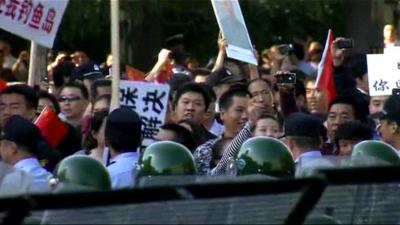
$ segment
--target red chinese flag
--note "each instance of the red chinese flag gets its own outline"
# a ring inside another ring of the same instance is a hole
[[[47,141],[52,149],[55,149],[56,147],[62,140],[67,134],[69,130],[69,128],[58,116],[54,110],[49,107],[46,106],[38,117],[35,122],[36,126],[40,129],[43,136]]]
[[[7,82],[3,80],[0,79],[0,92],[4,90],[7,86]]]
[[[139,81],[141,81],[145,80],[145,73],[131,66],[127,65],[126,64],[125,69],[127,76],[128,80]]]
[[[160,83],[166,83],[168,79],[173,73],[173,70],[172,72],[174,65],[172,63],[168,63],[165,67],[163,71],[162,71],[157,79],[157,82]]]
[[[334,81],[333,65],[332,46],[334,38],[331,30],[329,30],[328,35],[322,57],[318,67],[318,73],[315,85],[317,89],[324,91],[327,95],[328,105],[336,96],[336,89]]]

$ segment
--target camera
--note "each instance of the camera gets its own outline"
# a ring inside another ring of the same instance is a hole
[[[342,39],[337,41],[336,44],[336,46],[340,49],[349,49],[354,47],[354,40],[349,38],[345,38],[347,39]]]
[[[400,96],[400,88],[393,88],[392,91],[392,95]]]
[[[295,84],[296,82],[296,74],[294,73],[286,73],[282,74],[279,74],[275,76],[278,84]]]
[[[283,55],[288,55],[289,53],[289,52],[293,51],[293,45],[291,44],[281,44],[283,45],[279,45],[278,48],[279,53]]]

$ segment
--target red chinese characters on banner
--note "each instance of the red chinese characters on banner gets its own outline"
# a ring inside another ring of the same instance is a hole
[[[48,33],[50,33],[53,27],[54,21],[56,14],[56,10],[54,8],[50,8],[47,13],[45,21],[42,26],[42,29]]]
[[[10,17],[14,20],[15,16],[16,16],[16,12],[20,3],[19,0],[10,0],[7,5],[6,7],[7,11],[5,12],[5,16],[9,16]]]
[[[23,20],[23,23],[26,24],[28,20],[32,10],[33,6],[32,0],[24,0],[21,4],[19,12],[20,13],[18,18],[18,22],[19,21]]]
[[[35,29],[39,29],[41,20],[42,20],[44,8],[44,6],[39,2],[34,8],[33,14],[30,21],[28,25],[33,28]]]
[[[50,8],[46,11],[45,5],[41,1],[29,0],[0,0],[0,15],[2,14],[12,19],[25,24],[34,29],[37,30],[41,29],[47,33],[51,33],[54,25],[57,13],[54,7]]]

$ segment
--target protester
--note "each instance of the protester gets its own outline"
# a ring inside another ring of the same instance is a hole
[[[352,152],[353,147],[358,143],[365,140],[371,140],[373,137],[373,129],[367,125],[364,124],[358,121],[348,121],[350,122],[345,122],[338,126],[337,133],[335,143],[338,149],[339,153],[339,155],[346,156],[350,156]]]
[[[2,69],[3,68],[13,69],[12,68],[15,62],[16,64],[17,59],[16,58],[12,56],[11,51],[11,47],[10,43],[6,40],[0,40],[0,51],[3,57]]]

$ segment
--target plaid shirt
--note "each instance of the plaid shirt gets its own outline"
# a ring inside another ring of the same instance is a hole
[[[223,137],[221,136],[214,139],[212,139],[197,147],[193,154],[196,162],[197,168],[197,174],[200,175],[205,175],[209,174],[212,158],[212,148],[215,143],[216,142]]]

